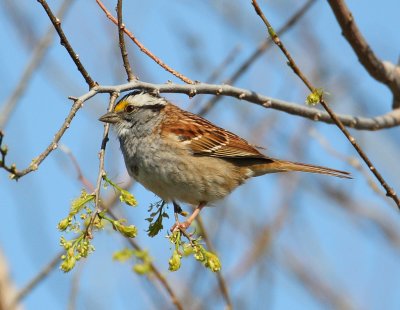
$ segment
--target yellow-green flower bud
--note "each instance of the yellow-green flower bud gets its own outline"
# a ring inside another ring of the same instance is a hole
[[[137,233],[137,229],[134,225],[126,226],[122,225],[119,221],[114,221],[113,224],[114,228],[126,237],[131,238],[132,238],[136,237]]]
[[[57,228],[61,231],[65,231],[67,229],[71,222],[71,218],[69,217],[68,217],[64,219],[59,222]]]
[[[149,273],[150,269],[150,265],[148,264],[137,264],[133,267],[133,271],[140,275],[144,275]]]
[[[128,191],[121,189],[120,192],[120,201],[125,203],[130,206],[136,206],[137,204],[137,202],[133,195]]]
[[[67,256],[65,260],[63,262],[60,267],[64,272],[68,272],[74,268],[76,262],[76,258],[73,256]]]
[[[206,262],[205,266],[214,272],[220,271],[221,269],[221,264],[219,258],[214,254],[210,252],[206,251]]]
[[[169,260],[169,270],[172,271],[176,271],[180,268],[181,264],[181,256],[178,252],[177,250],[174,250],[173,254]]]

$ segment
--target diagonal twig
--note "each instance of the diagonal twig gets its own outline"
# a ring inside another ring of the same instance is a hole
[[[125,26],[123,30],[134,43],[138,46],[140,50],[152,59],[159,65],[172,74],[184,82],[188,84],[194,84],[194,82],[193,81],[182,74],[178,72],[166,64],[159,58],[156,56],[145,47]],[[118,25],[118,20],[113,16],[111,14],[100,0],[96,0],[97,3],[109,19],[116,25]]]
[[[124,30],[125,26],[122,21],[122,0],[118,0],[117,7],[118,26],[119,44],[120,49],[123,62],[126,73],[127,73],[128,81],[129,82],[135,79],[135,76],[133,75],[131,67],[129,61],[124,38]]]
[[[216,274],[219,287],[226,304],[226,308],[224,309],[233,309],[233,307],[230,295],[228,290],[227,283],[224,278],[221,271],[217,271]],[[202,219],[200,215],[196,218],[196,220],[198,225],[201,232],[201,235],[206,244],[207,248],[212,252],[215,253],[215,250],[206,230]]]
[[[166,290],[171,299],[172,302],[178,310],[184,310],[183,306],[177,297],[172,287],[166,279],[154,264],[153,262],[150,262],[150,268],[154,275],[161,284]],[[135,240],[131,238],[126,238],[129,244],[136,250],[141,251],[143,250]],[[111,216],[110,217],[116,220],[118,219],[110,209],[107,209],[107,213]]]
[[[389,186],[383,177],[373,164],[366,154],[358,144],[356,140],[345,127],[337,115],[328,105],[321,94],[319,101],[322,106],[327,112],[333,121],[346,137],[374,175],[386,191],[386,196],[390,197],[396,204],[400,210],[400,200],[393,188]],[[266,26],[269,34],[274,42],[280,49],[287,59],[289,65],[297,76],[298,76],[312,93],[314,93],[318,91],[301,71],[288,51],[261,10],[256,0],[252,0],[252,3],[256,12],[260,17]]]
[[[100,150],[99,155],[99,168],[97,180],[96,185],[94,192],[95,198],[95,212],[93,212],[92,216],[88,225],[87,224],[86,233],[91,239],[91,230],[96,218],[97,218],[102,210],[100,200],[100,194],[102,181],[105,174],[104,168],[105,152],[106,147],[108,140],[108,135],[110,127],[110,123],[106,123],[104,126],[103,136]],[[111,112],[114,106],[114,104],[119,94],[118,92],[113,92],[110,97],[109,103],[107,111]]]
[[[64,254],[64,250],[55,255],[38,274],[28,282],[28,284],[20,290],[14,298],[12,302],[11,301],[10,309],[14,309],[15,306],[22,301],[23,298],[25,297],[40,283],[54,270],[60,261],[61,260],[61,256]]]
[[[19,100],[25,91],[28,84],[33,75],[36,70],[40,65],[49,47],[53,40],[54,34],[54,27],[50,25],[47,31],[40,41],[36,43],[35,47],[30,60],[23,72],[21,77],[11,94],[6,101],[1,111],[0,116],[0,128],[4,128],[9,120],[11,114],[15,108]],[[57,14],[61,19],[72,4],[73,0],[64,0]]]
[[[272,46],[272,38],[268,37],[259,44],[259,45],[241,66],[235,71],[231,77],[222,83],[231,85],[235,83],[250,67],[262,54]],[[309,9],[317,0],[308,0],[301,8],[290,17],[287,21],[277,32],[279,36],[280,36],[287,32]],[[222,97],[213,97],[205,104],[198,114],[203,115],[207,114],[216,104]]]
[[[61,27],[61,22],[59,18],[56,18],[45,0],[37,0],[43,7],[50,19],[61,40],[61,45],[63,45],[76,65],[78,69],[84,78],[90,89],[97,85],[98,85],[90,76],[84,67],[79,58],[79,57],[73,49],[71,45],[65,35]]]
[[[350,45],[357,56],[360,62],[366,70],[373,78],[389,87],[393,95],[393,108],[400,108],[400,66],[394,64],[389,62],[380,60],[375,54],[358,28],[353,16],[346,4],[344,0],[327,0],[341,28],[343,35]]]

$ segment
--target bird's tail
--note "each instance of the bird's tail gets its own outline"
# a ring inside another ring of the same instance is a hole
[[[283,172],[296,171],[314,173],[323,174],[337,177],[342,178],[352,179],[351,174],[345,171],[334,169],[329,168],[321,166],[307,164],[295,162],[280,160],[272,159],[271,162],[258,165],[253,169],[255,176],[259,176],[268,173]]]

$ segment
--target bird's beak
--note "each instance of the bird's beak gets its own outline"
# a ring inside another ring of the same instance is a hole
[[[114,112],[109,112],[103,115],[99,118],[99,121],[107,123],[114,124],[120,121],[120,118],[118,114]]]

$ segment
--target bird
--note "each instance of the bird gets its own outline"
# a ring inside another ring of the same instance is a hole
[[[149,91],[135,90],[120,98],[111,111],[103,115],[98,119],[102,122],[111,124],[119,140],[126,167],[129,175],[146,188],[166,202],[173,202],[176,221],[170,231],[187,229],[206,205],[222,199],[250,178],[261,176],[265,174],[295,171],[314,173],[349,179],[353,177],[348,172],[320,166],[274,158],[264,154],[256,147],[237,135],[214,124],[200,116],[182,109],[158,94]],[[179,221],[176,213],[182,213],[178,201],[196,206],[193,212],[183,223]]]

